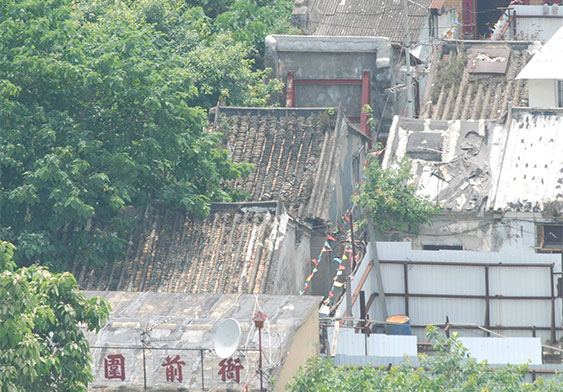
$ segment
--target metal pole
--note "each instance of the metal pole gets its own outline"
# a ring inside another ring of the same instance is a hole
[[[406,263],[404,264],[403,264],[404,284],[405,299],[404,303],[405,309],[405,315],[409,317],[409,299],[408,278],[408,264]]]
[[[148,389],[147,388],[146,364],[145,348],[147,343],[146,339],[147,335],[146,331],[142,331],[140,336],[140,340],[142,344],[142,348],[143,368],[144,386],[144,390]]]
[[[144,390],[146,390],[147,386],[146,368],[145,348],[145,347],[144,343],[143,346],[142,352],[143,356],[143,366],[144,384]]]
[[[554,280],[554,265],[552,264],[550,268],[551,293],[551,339],[554,344],[556,341],[556,332],[555,311],[555,301]]]
[[[258,328],[259,332],[259,362],[260,382],[260,390],[261,392],[264,390],[263,387],[263,383],[262,364],[262,352],[261,333],[261,329],[263,328]]]
[[[200,350],[201,368],[201,373],[202,391],[206,390],[205,389],[204,384],[204,360],[203,349]]]
[[[360,294],[360,319],[364,320],[363,323],[367,325],[366,318],[366,310],[365,297],[365,293],[362,289],[359,294]],[[365,349],[365,354],[367,357],[368,353],[368,349],[367,334],[364,328],[362,328],[362,332],[364,333]],[[362,321],[360,321],[361,325]]]
[[[489,277],[489,267],[485,265],[485,299],[486,303],[485,316],[485,327],[489,330],[491,326],[490,323],[490,298]],[[491,336],[489,332],[487,332],[487,336]]]
[[[408,23],[408,4],[407,0],[403,0],[404,27],[405,31],[405,62],[407,69],[406,73],[407,95],[407,117],[413,117],[413,100],[412,83],[412,79],[410,57],[410,41]]]
[[[348,317],[353,317],[352,308],[352,275],[354,270],[355,258],[355,249],[354,240],[353,223],[352,210],[350,210],[350,220],[351,234],[352,254],[350,258],[349,265],[349,270],[347,274],[346,281],[346,313]],[[349,325],[354,325],[350,320]]]

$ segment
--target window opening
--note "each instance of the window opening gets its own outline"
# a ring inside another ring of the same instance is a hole
[[[423,245],[423,250],[437,251],[440,250],[463,250],[463,246],[461,245]]]
[[[563,225],[539,225],[537,229],[538,245],[540,251],[554,251],[559,252],[563,251]]]

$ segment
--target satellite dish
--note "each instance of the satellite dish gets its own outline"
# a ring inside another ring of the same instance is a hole
[[[232,318],[222,320],[217,327],[213,341],[214,341],[214,349],[218,356],[222,358],[228,358],[234,354],[237,349],[241,336],[241,330],[238,321]]]

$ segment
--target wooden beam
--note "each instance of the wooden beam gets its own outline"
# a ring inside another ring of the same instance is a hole
[[[351,304],[353,306],[365,282],[369,276],[369,274],[374,265],[374,261],[370,261],[363,274],[358,286],[355,291],[352,297]],[[347,318],[347,312],[345,312],[343,316],[343,318]],[[343,325],[344,321],[343,319],[340,324]],[[346,289],[349,290],[348,286]]]

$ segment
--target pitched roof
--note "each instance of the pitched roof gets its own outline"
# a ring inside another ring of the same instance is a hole
[[[136,213],[140,218],[139,224],[131,235],[126,256],[123,260],[93,268],[76,261],[72,271],[83,289],[199,293],[256,293],[273,292],[276,284],[276,269],[270,267],[279,261],[278,250],[283,246],[289,215],[295,218],[328,220],[338,174],[341,146],[348,136],[349,124],[338,112],[327,109],[281,108],[241,108],[219,107],[212,112],[213,130],[220,132],[234,162],[249,162],[255,167],[248,178],[238,180],[232,185],[247,192],[251,201],[240,203],[214,203],[208,218],[196,219],[183,212],[166,208],[147,208],[144,214]]]
[[[264,293],[278,230],[279,218],[276,213],[276,202],[264,203],[229,203],[213,205],[211,214],[203,220],[188,217],[185,213],[168,209],[147,209],[136,231],[132,234],[126,258],[97,268],[90,268],[80,263],[75,263],[73,272],[82,288],[88,290],[109,290],[199,293]]]
[[[403,6],[401,1],[394,0],[310,0],[308,5],[310,26],[312,27],[312,35],[337,36],[364,36],[387,37],[394,42],[404,42],[404,27]],[[429,14],[429,7],[433,0],[408,1],[409,36],[412,42],[418,42],[422,30],[426,25]]]
[[[419,186],[419,194],[427,196],[433,201],[438,201],[445,211],[460,212],[476,212],[483,208],[489,192],[494,169],[489,162],[489,150],[495,122],[483,120],[473,121],[462,121],[424,120],[395,117],[390,132],[386,153],[382,164],[384,168],[392,167],[393,162],[400,160],[406,155],[411,156],[413,179]]]
[[[527,81],[515,79],[518,74],[530,59],[529,43],[518,42],[514,43],[506,42],[445,41],[434,50],[428,76],[425,82],[427,87],[422,98],[420,118],[438,120],[448,120],[491,119],[501,117],[507,110],[508,106],[528,106]]]
[[[540,110],[523,108],[515,108],[512,112],[512,119],[508,125],[508,138],[502,148],[504,159],[500,160],[501,167],[500,176],[495,182],[494,198],[490,200],[489,207],[496,211],[509,211],[536,212],[548,210],[548,203],[558,202],[560,211],[563,200],[563,109]]]
[[[532,58],[529,62],[519,74],[517,79],[563,79],[563,68],[561,65],[563,62],[563,27],[561,27]]]
[[[254,170],[247,179],[237,181],[235,186],[249,193],[251,200],[260,201],[281,199],[290,215],[304,219],[309,218],[319,218],[328,220],[329,205],[333,194],[338,167],[341,137],[345,137],[339,125],[340,117],[333,110],[321,109],[287,108],[242,108],[218,107],[219,116],[214,115],[214,128],[223,134],[223,139],[234,162],[247,162],[253,164]]]

